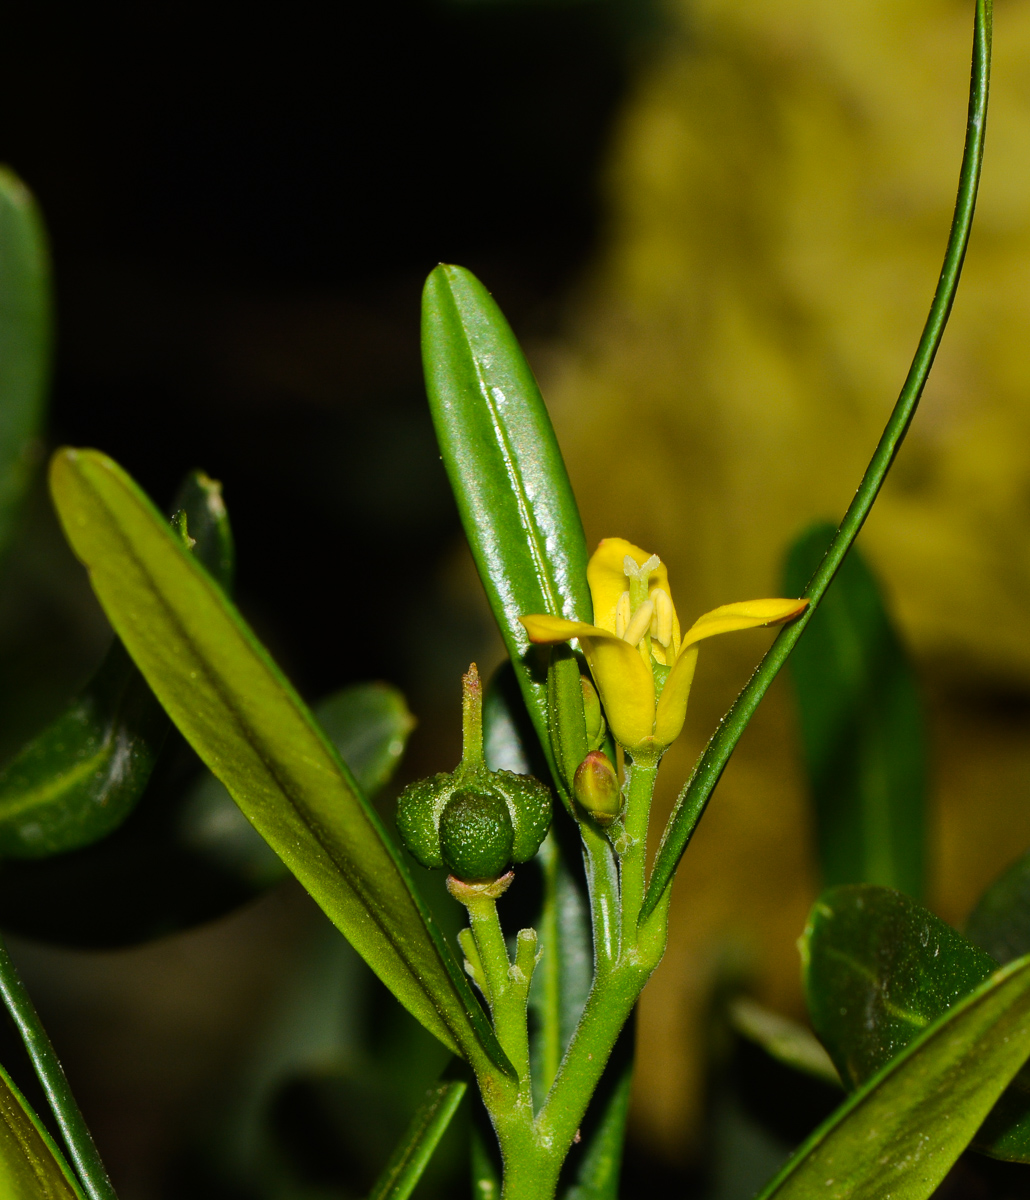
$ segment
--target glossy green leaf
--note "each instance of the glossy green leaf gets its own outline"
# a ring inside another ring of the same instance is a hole
[[[1007,963],[1030,952],[1030,854],[1026,854],[1009,867],[984,893],[968,919],[965,930],[966,937],[1001,963]]]
[[[0,167],[0,549],[8,542],[16,512],[41,448],[39,443],[50,364],[51,340],[50,260],[42,220],[31,193],[10,170]]]
[[[389,1163],[370,1193],[370,1200],[406,1200],[417,1185],[462,1099],[468,1087],[468,1078],[450,1072],[443,1075],[427,1092]]]
[[[919,898],[923,889],[927,768],[925,722],[914,675],[888,613],[878,583],[855,547],[851,549],[790,657],[789,667],[797,698],[804,755],[814,812],[819,860],[824,884],[869,883],[891,886]],[[822,561],[835,531],[831,525],[817,525],[806,532],[790,549],[784,576],[785,595],[800,595]]]
[[[873,886],[857,885],[830,889],[814,904],[801,944],[805,993],[812,1025],[849,1089],[861,1084],[938,1017],[997,970],[997,961],[965,940],[957,931],[901,892]]]
[[[846,886],[827,891],[814,906],[802,943],[805,989],[812,1025],[849,1088],[864,1082],[934,1021],[996,971],[998,962],[923,907],[897,891],[869,886]],[[1030,1081],[1021,1075],[1007,1092],[974,1142],[975,1147],[998,1158],[1030,1162]]]
[[[481,283],[468,270],[442,264],[429,275],[423,295],[422,347],[427,392],[442,456],[472,552],[536,731],[553,771],[555,765],[549,742],[545,657],[532,647],[517,617],[541,611],[588,622],[593,616],[586,576],[587,550],[581,521],[561,454],[537,383],[503,314]]]
[[[31,859],[66,853],[102,840],[121,825],[143,794],[172,725],[133,662],[117,639],[93,678],[69,706],[0,772],[0,858]],[[233,564],[232,535],[219,484],[197,471],[185,479],[173,507],[185,516],[194,553],[226,589],[231,587]]]
[[[121,645],[116,641],[93,680],[50,726],[34,739],[0,773],[0,858],[41,858],[75,849],[105,837],[123,822],[143,792],[170,727],[165,714]]]
[[[134,482],[113,461],[94,451],[64,450],[55,455],[51,469],[51,490],[69,543],[88,569],[93,586],[113,626],[170,716],[209,768],[223,781],[241,809],[397,998],[445,1044],[483,1067],[488,1056],[500,1068],[510,1070],[484,1013],[412,885],[403,861],[329,740],[219,587],[181,544]]]
[[[0,1066],[0,1195],[6,1200],[83,1200],[83,1194],[63,1156],[38,1118],[6,1072]]]
[[[811,1135],[756,1200],[924,1200],[932,1194],[1004,1090],[1030,1054],[1030,961],[1020,960],[1001,970],[925,1029],[887,1065],[866,1081]]]

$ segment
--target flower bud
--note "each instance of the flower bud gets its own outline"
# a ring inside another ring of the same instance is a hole
[[[599,825],[608,826],[621,814],[623,807],[623,797],[616,772],[611,762],[603,752],[596,750],[588,754],[577,769],[574,779],[574,794],[577,802]]]

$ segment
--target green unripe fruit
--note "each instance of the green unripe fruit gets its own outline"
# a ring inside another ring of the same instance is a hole
[[[405,847],[422,866],[432,869],[442,868],[444,864],[441,852],[438,828],[442,810],[453,791],[452,776],[443,773],[407,785],[398,800],[397,821],[398,832]]]
[[[527,862],[536,853],[552,821],[550,791],[535,778],[503,770],[492,772],[486,767],[482,754],[479,681],[473,665],[465,679],[465,742],[463,759],[455,771],[413,783],[404,789],[398,801],[397,828],[405,846],[423,867],[448,869],[456,878],[470,883],[500,877],[511,863]]]
[[[511,862],[514,836],[510,814],[504,801],[499,795],[479,794],[459,790],[454,793],[441,814],[439,829],[439,841],[442,858],[454,876],[466,882],[476,882],[494,879],[503,874]]]

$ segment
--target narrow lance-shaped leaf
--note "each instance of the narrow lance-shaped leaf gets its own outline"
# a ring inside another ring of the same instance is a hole
[[[0,1066],[0,1195],[6,1200],[85,1200],[84,1194],[62,1154],[30,1106],[4,1070]]]
[[[60,1061],[4,943],[0,937],[0,997],[12,1024],[17,1030],[50,1106],[70,1161],[65,1160],[38,1121],[31,1109],[15,1091],[11,1096],[23,1110],[20,1117],[14,1105],[8,1105],[4,1114],[8,1137],[18,1141],[33,1164],[37,1179],[43,1182],[51,1176],[50,1166],[55,1163],[77,1196],[84,1195],[90,1200],[117,1200],[89,1129],[75,1099]],[[21,1121],[21,1116],[28,1118],[49,1154],[41,1150]],[[55,1185],[53,1192],[43,1191],[42,1196],[64,1197],[63,1189]]]
[[[476,565],[514,668],[535,729],[557,779],[548,728],[545,660],[531,647],[518,616],[544,612],[586,622],[593,618],[586,577],[587,551],[580,517],[553,429],[535,379],[504,316],[485,288],[468,270],[444,264],[430,274],[423,295],[422,345],[427,392],[441,452]]]
[[[726,765],[755,710],[809,622],[869,514],[911,424],[945,330],[957,289],[973,220],[983,157],[989,88],[992,34],[992,0],[976,0],[967,130],[952,225],[934,298],[906,380],[852,501],[821,564],[802,595],[810,602],[804,614],[781,631],[759,666],[733,704],[692,771],[663,834],[641,911],[641,921],[646,921],[661,902]]]
[[[129,816],[146,788],[170,727],[168,717],[117,638],[94,676],[79,695],[0,772],[0,858],[42,858],[82,848],[108,836]],[[232,585],[232,537],[220,485],[199,472],[191,472],[180,489],[174,507],[179,518],[186,515],[185,527],[195,554],[227,590]]]
[[[923,888],[927,762],[923,711],[914,675],[885,606],[876,579],[853,546],[790,658],[790,671],[797,698],[804,755],[815,818],[819,862],[825,887],[848,883],[872,883],[896,888],[918,898]],[[790,549],[784,576],[785,595],[800,594],[824,557],[835,529],[822,523],[805,532]]]
[[[866,885],[831,889],[814,905],[802,944],[806,995],[813,1026],[850,1089],[861,1084],[920,1034],[929,1025],[993,974],[998,963],[944,922],[900,892]],[[973,1142],[974,1147],[999,1158],[1030,1162],[1030,1091],[1021,1074],[1002,1098]]]
[[[468,1080],[452,1070],[447,1072],[428,1089],[407,1130],[384,1171],[371,1191],[369,1200],[406,1200],[417,1185],[450,1123],[468,1087]]]
[[[16,513],[40,449],[39,443],[50,364],[51,340],[51,310],[49,256],[43,223],[31,193],[10,170],[0,167],[0,550],[8,543]]]
[[[181,544],[134,482],[113,461],[94,451],[63,450],[54,456],[50,485],[69,543],[90,571],[91,582],[113,626],[170,716],[209,768],[223,781],[241,809],[397,998],[442,1041],[481,1068],[511,1071],[479,1004],[412,885],[402,860],[327,737],[222,591]]]
[[[864,1083],[811,1135],[756,1200],[925,1200],[933,1193],[1008,1084],[1030,1054],[1030,960],[1023,959],[1001,970],[927,1028],[885,1067]]]

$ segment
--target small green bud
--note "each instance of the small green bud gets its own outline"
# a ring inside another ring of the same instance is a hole
[[[621,814],[623,807],[623,798],[616,771],[607,756],[598,749],[588,754],[574,774],[574,794],[577,802],[599,825],[608,826]]]
[[[599,696],[590,679],[581,674],[580,679],[583,698],[587,743],[591,751],[599,749],[603,742],[607,733]]]
[[[445,868],[460,881],[476,883],[502,876],[511,863],[525,862],[536,853],[551,823],[551,799],[549,790],[535,778],[503,770],[492,773],[486,766],[482,750],[481,687],[474,663],[463,680],[464,756],[454,772],[415,782],[404,789],[398,801],[397,824],[402,841],[419,863],[430,868]]]

